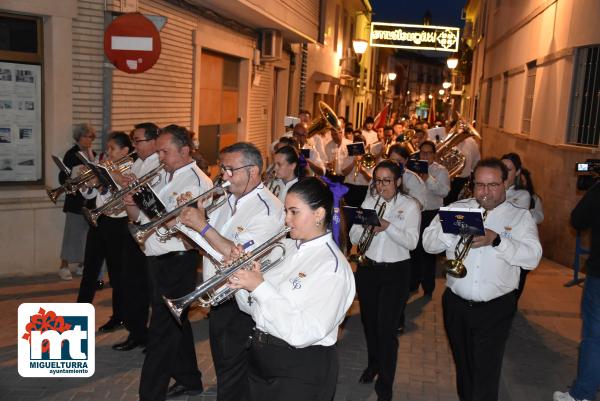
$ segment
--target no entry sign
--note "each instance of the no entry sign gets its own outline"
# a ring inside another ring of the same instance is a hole
[[[104,35],[104,48],[105,54],[109,61],[118,69],[128,73],[141,73],[151,68],[159,58],[161,49],[160,35],[154,24],[147,18],[138,13],[133,13],[120,16],[113,21],[107,28]]]

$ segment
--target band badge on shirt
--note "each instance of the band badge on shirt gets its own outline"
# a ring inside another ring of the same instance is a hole
[[[173,196],[176,197],[177,204],[180,205],[187,202],[191,199],[192,199],[193,195],[190,190],[186,192],[178,195],[174,191]]]
[[[512,237],[512,227],[510,226],[506,226],[505,225],[504,230],[501,234],[500,233],[501,237],[511,239]]]
[[[289,281],[292,285],[292,290],[300,289],[302,286],[301,278],[302,279],[306,277],[306,274],[302,272],[299,272],[297,277],[295,277],[289,280]]]

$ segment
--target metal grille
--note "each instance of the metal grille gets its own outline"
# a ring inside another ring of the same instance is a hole
[[[574,83],[569,130],[569,143],[588,146],[598,146],[600,135],[600,47],[590,47],[586,48],[578,49],[576,67],[574,75]]]
[[[524,104],[523,110],[522,127],[522,133],[530,133],[531,127],[531,117],[532,115],[536,75],[536,66],[535,62],[533,62],[528,64],[526,86]]]

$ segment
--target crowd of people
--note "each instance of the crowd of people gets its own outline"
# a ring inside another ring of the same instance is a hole
[[[368,353],[365,369],[357,381],[374,384],[378,400],[392,400],[399,340],[404,328],[404,310],[410,295],[421,290],[428,301],[435,291],[437,254],[453,260],[461,236],[444,232],[437,212],[443,205],[485,209],[485,235],[475,236],[463,261],[469,272],[465,278],[448,277],[443,295],[444,323],[457,369],[457,389],[460,400],[497,400],[504,347],[528,271],[536,268],[542,253],[537,227],[543,220],[542,198],[535,193],[531,176],[516,153],[481,160],[477,140],[470,137],[457,146],[464,157],[464,168],[451,176],[438,151],[440,144],[459,128],[453,121],[434,130],[415,118],[393,121],[391,125],[377,126],[370,116],[358,130],[341,118],[338,126],[311,133],[309,112],[303,111],[298,124],[271,145],[267,159],[252,143],[239,142],[221,149],[217,161],[218,177],[212,182],[207,163],[197,151],[194,134],[182,126],[171,125],[161,128],[149,122],[136,125],[130,133],[112,131],[107,139],[106,159],[117,164],[131,155],[135,159],[128,170],[111,173],[117,186],[107,188],[95,178],[66,198],[64,210],[67,214],[59,274],[62,279],[71,279],[70,263],[83,265],[78,302],[92,302],[102,263],[106,263],[112,291],[112,318],[98,329],[104,333],[123,327],[130,331],[127,340],[112,346],[118,352],[143,347],[145,354],[139,389],[140,400],[161,400],[203,392],[187,309],[176,320],[162,298],[180,298],[196,289],[196,267],[201,266],[204,283],[288,228],[287,238],[280,240],[285,250],[283,262],[265,273],[257,261],[227,277],[227,285],[213,290],[234,289],[234,295],[211,306],[209,317],[210,348],[217,378],[217,400],[331,400],[335,392],[338,370],[336,347],[338,329],[357,294]],[[144,225],[157,219],[156,211],[138,194],[149,191],[169,212],[197,197],[197,207],[186,207],[147,236],[140,247],[129,233],[130,224]],[[63,159],[76,176],[83,168],[80,156],[104,164],[90,149],[95,133],[88,124],[78,124],[72,133],[75,144]],[[344,206],[376,211],[381,225],[349,224]],[[97,209],[119,194],[122,207],[109,209],[90,227],[82,215],[85,209]],[[213,197],[201,197],[217,185],[226,189],[223,200],[212,207]],[[142,188],[133,184],[151,175]]]

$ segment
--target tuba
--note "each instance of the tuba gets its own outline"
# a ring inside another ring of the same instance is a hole
[[[223,204],[226,200],[226,193],[225,188],[231,184],[227,181],[223,181],[221,185],[212,188],[180,205],[174,209],[160,216],[151,222],[141,225],[129,223],[129,231],[136,242],[141,246],[152,233],[156,232],[160,242],[164,243],[179,232],[177,225],[159,232],[159,230],[166,222],[178,216],[185,207],[194,207],[199,200],[207,200],[211,197],[211,203],[205,209],[206,213],[209,213]]]
[[[90,224],[96,227],[98,218],[103,214],[107,214],[118,213],[124,209],[123,197],[130,193],[130,192],[139,190],[142,186],[150,185],[157,177],[160,179],[159,175],[165,164],[159,163],[161,164],[143,176],[134,180],[130,184],[114,193],[103,205],[95,209],[91,210],[87,208],[82,208],[83,215]]]
[[[455,146],[470,137],[471,137],[481,140],[480,134],[457,113],[457,123],[437,148],[436,153],[436,157],[441,165],[443,165],[448,171],[451,178],[452,178],[461,173],[465,164],[466,158]]]
[[[81,174],[76,177],[71,177],[66,180],[64,184],[54,189],[47,189],[46,192],[52,202],[56,203],[58,198],[62,193],[71,194],[86,186],[89,186],[89,182],[96,176],[90,168],[86,168]],[[134,164],[133,156],[136,152],[134,151],[114,162],[106,161],[100,164],[110,172],[115,172],[122,173],[130,168]]]
[[[357,245],[357,254],[350,255],[350,261],[360,264],[364,264],[366,260],[366,251],[368,250],[375,235],[374,226],[369,226],[365,228],[361,236]],[[380,207],[377,213],[378,218],[381,219],[385,213],[387,202],[383,202]],[[377,200],[376,205],[382,200],[380,195]]]
[[[280,242],[288,233],[291,229],[287,227],[252,251],[241,256],[228,265],[219,267],[215,275],[202,283],[192,292],[182,297],[175,299],[169,299],[164,296],[162,296],[169,310],[178,322],[181,324],[181,316],[185,309],[197,300],[203,307],[216,306],[232,297],[237,290],[226,286],[227,281],[236,273],[242,269],[252,269],[251,263],[257,261],[261,264],[260,268],[263,273],[274,267],[284,260],[286,251],[284,245]],[[282,249],[282,255],[277,259],[273,261],[264,258],[272,252],[276,248]]]
[[[452,277],[457,278],[463,278],[467,275],[467,270],[464,264],[464,260],[467,256],[472,244],[474,238],[473,234],[465,234],[460,236],[460,238],[455,248],[455,260],[448,260],[444,263],[444,267],[445,273]],[[483,214],[483,220],[485,221],[487,214],[487,210],[485,210]]]
[[[337,131],[342,130],[341,125],[334,111],[323,101],[319,101],[318,105],[319,107],[320,116],[314,119],[311,123],[307,130],[307,139],[327,129],[333,129]]]

